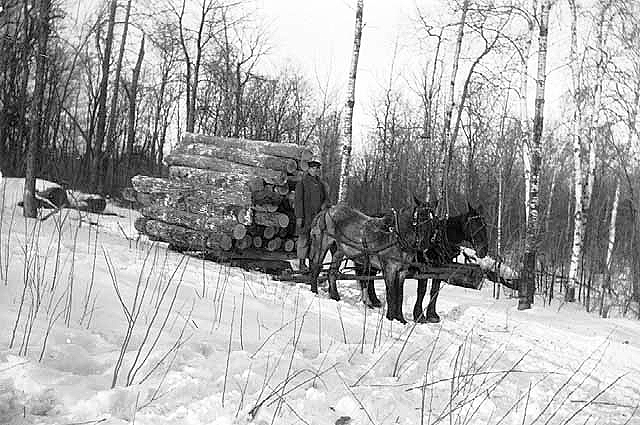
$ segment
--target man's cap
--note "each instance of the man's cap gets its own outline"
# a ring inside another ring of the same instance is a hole
[[[320,167],[322,164],[320,160],[316,158],[314,158],[309,161],[308,162],[309,167]]]

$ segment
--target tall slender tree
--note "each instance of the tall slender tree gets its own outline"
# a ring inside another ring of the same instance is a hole
[[[349,76],[347,99],[345,107],[343,127],[342,148],[342,154],[340,172],[340,179],[338,197],[338,201],[342,202],[346,200],[347,193],[348,179],[350,172],[351,155],[352,145],[353,112],[355,101],[355,88],[360,47],[361,43],[363,11],[363,0],[358,0],[356,8],[355,31],[351,66]]]
[[[541,140],[543,128],[545,95],[547,49],[549,12],[551,7],[551,0],[543,0],[541,4],[539,30],[538,66],[537,71],[535,106],[533,129],[531,140],[531,180],[529,200],[529,209],[530,213],[527,225],[524,259],[523,279],[519,291],[519,297],[518,310],[529,309],[533,303],[535,284],[535,269],[538,244],[538,206],[539,182],[541,159]]]
[[[102,191],[104,175],[101,175],[103,156],[103,147],[105,139],[105,134],[107,118],[107,102],[108,92],[109,74],[111,62],[111,56],[113,41],[117,4],[117,0],[111,0],[109,14],[107,32],[102,60],[101,72],[102,72],[97,103],[97,123],[94,146],[93,156],[93,166],[91,170],[92,181],[92,185],[95,190]]]
[[[32,101],[32,118],[27,152],[25,181],[23,199],[24,208],[23,213],[25,217],[35,218],[37,215],[37,207],[35,197],[36,177],[38,165],[38,153],[44,131],[45,124],[42,118],[42,114],[45,92],[47,59],[48,57],[47,50],[50,28],[50,20],[51,4],[50,0],[39,0],[38,4],[37,19],[37,27],[38,35],[37,40],[35,86]]]
[[[578,284],[578,278],[579,266],[582,255],[584,232],[583,210],[584,194],[584,180],[582,162],[582,147],[580,134],[582,114],[580,100],[580,64],[578,63],[577,8],[575,0],[569,0],[571,15],[570,67],[573,86],[572,90],[573,110],[571,135],[573,143],[574,192],[575,201],[573,222],[574,226],[572,247],[567,286],[565,293],[565,302],[575,302],[575,289]]]

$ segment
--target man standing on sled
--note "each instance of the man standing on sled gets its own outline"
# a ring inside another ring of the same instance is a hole
[[[296,185],[295,194],[296,231],[298,236],[297,243],[297,256],[299,260],[299,270],[303,272],[309,271],[306,265],[306,258],[308,258],[310,239],[310,231],[313,218],[322,210],[329,206],[329,195],[328,186],[320,177],[320,170],[321,164],[319,160],[315,159],[308,162],[309,167],[307,171]]]

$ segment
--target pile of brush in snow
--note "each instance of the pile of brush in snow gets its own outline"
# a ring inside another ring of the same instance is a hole
[[[169,179],[137,175],[132,180],[133,190],[125,191],[125,198],[140,204],[142,215],[135,224],[137,230],[154,240],[168,242],[171,247],[180,250],[200,251],[228,258],[264,258],[271,257],[293,258],[295,251],[295,217],[294,210],[295,186],[313,156],[312,149],[291,144],[218,137],[188,133],[165,159],[169,169]]]

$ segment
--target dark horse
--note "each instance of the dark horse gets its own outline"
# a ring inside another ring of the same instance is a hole
[[[438,263],[449,263],[459,254],[459,244],[464,241],[471,243],[479,259],[487,255],[488,243],[486,224],[482,216],[483,212],[482,206],[475,209],[468,203],[468,211],[463,214],[445,219],[440,224],[437,236],[441,239],[425,252],[425,256],[433,262]],[[429,303],[425,313],[422,308],[423,301],[427,287],[427,279],[419,279],[418,282],[416,303],[413,310],[414,321],[421,323],[438,323],[441,319],[436,312],[436,304],[440,289],[441,279],[432,279]]]
[[[403,284],[410,267],[415,264],[421,252],[428,250],[433,233],[435,218],[431,206],[414,199],[414,206],[387,214],[380,218],[370,217],[344,204],[339,204],[318,214],[314,219],[311,230],[310,258],[311,270],[311,290],[317,293],[317,280],[326,254],[330,248],[333,255],[329,273],[329,293],[332,299],[339,300],[336,282],[339,265],[344,257],[354,259],[361,271],[370,268],[382,270],[384,275],[387,299],[387,310],[386,317],[390,320],[396,319],[406,324],[402,311]],[[373,305],[377,299],[371,300],[369,296],[373,292],[373,285],[369,285],[370,291],[361,286],[363,301],[368,305]]]

